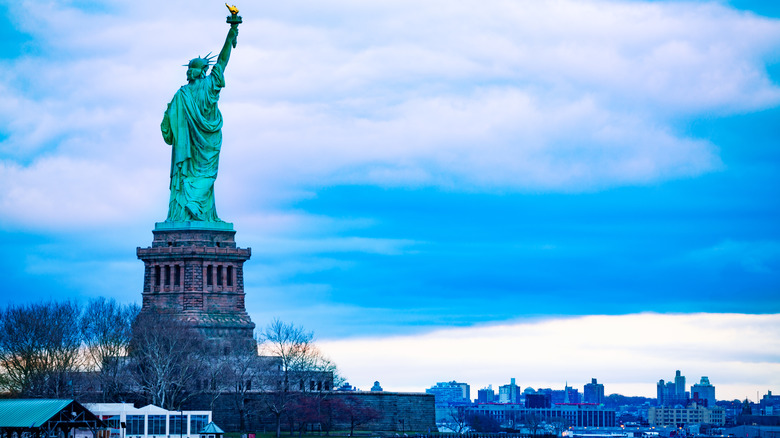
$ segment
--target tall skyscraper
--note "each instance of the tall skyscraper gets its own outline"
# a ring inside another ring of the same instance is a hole
[[[469,402],[471,402],[470,391],[470,385],[466,383],[452,381],[454,382],[450,382],[455,385],[460,387],[462,391],[462,397]]]
[[[477,403],[494,403],[496,400],[496,396],[495,392],[492,388],[492,385],[488,385],[488,387],[478,390],[478,394]]]
[[[666,406],[683,405],[683,406],[687,404],[688,394],[685,390],[685,377],[681,375],[681,371],[677,370],[673,381],[665,382],[662,378],[657,385],[657,404]]]
[[[664,404],[665,386],[665,381],[662,379],[657,382],[657,405],[660,405],[659,406]]]
[[[499,386],[499,403],[513,403],[513,404],[521,402],[521,389],[516,383],[515,378],[511,378],[510,384],[506,385]]]
[[[604,388],[603,384],[599,384],[596,378],[592,378],[591,383],[585,385],[583,393],[584,403],[588,403],[603,404],[605,397]]]
[[[676,373],[674,381],[675,383],[675,393],[678,397],[681,395],[685,396],[685,383],[686,381],[684,376],[682,376],[680,370],[676,370]]]
[[[715,393],[715,387],[711,385],[707,376],[702,376],[700,382],[691,386],[691,398],[699,404],[709,407],[714,407],[716,402]]]

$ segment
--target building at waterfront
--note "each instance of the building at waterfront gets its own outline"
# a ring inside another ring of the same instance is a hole
[[[746,438],[780,438],[780,426],[745,425],[729,428],[723,431],[724,436]]]
[[[672,426],[673,427],[686,427],[693,424],[709,424],[717,426],[721,426],[725,425],[725,410],[721,407],[706,407],[693,403],[689,407],[673,406],[662,406],[650,407],[648,413],[648,421],[651,426],[662,427]]]
[[[550,424],[556,421],[563,421],[567,427],[614,427],[616,423],[615,409],[607,409],[602,406],[591,404],[572,403],[559,405],[549,408],[527,408],[523,405],[513,404],[479,404],[468,409],[467,412],[471,414],[483,415],[492,418],[504,427],[514,428],[532,418],[536,422],[544,422]]]
[[[144,438],[165,436],[176,437],[199,438],[199,433],[212,419],[212,411],[169,411],[153,405],[149,405],[141,408],[135,408],[132,403],[95,403],[84,406],[105,422],[109,428],[111,438]],[[91,436],[91,432],[84,430],[84,436]]]

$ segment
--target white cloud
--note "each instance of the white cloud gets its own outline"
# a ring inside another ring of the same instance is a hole
[[[302,195],[300,189],[335,184],[432,185],[467,190],[530,190],[577,191],[696,175],[719,168],[718,148],[706,139],[688,138],[676,129],[678,119],[757,110],[780,103],[780,92],[765,73],[764,59],[776,51],[780,42],[780,23],[708,3],[589,1],[428,2],[331,0],[244,6],[239,44],[229,66],[221,106],[225,116],[225,140],[216,197],[221,211],[251,218],[273,201]],[[219,49],[226,29],[218,6],[179,1],[159,2],[107,3],[97,13],[55,3],[9,11],[21,30],[32,34],[34,51],[10,63],[0,81],[0,126],[4,184],[0,199],[0,215],[5,223],[43,226],[56,210],[60,224],[89,224],[85,206],[93,206],[95,220],[118,221],[123,211],[157,211],[164,216],[169,154],[158,133],[162,109],[184,79],[183,63],[192,56]],[[71,207],[54,209],[66,195]]]
[[[8,222],[17,222],[30,229],[43,228],[59,230],[78,228],[107,227],[132,222],[142,217],[148,219],[154,214],[149,211],[148,197],[155,195],[164,203],[163,189],[149,183],[156,179],[152,172],[142,167],[127,169],[100,161],[58,156],[36,160],[30,167],[0,163],[0,211],[4,211],[3,219]]]
[[[681,370],[691,385],[706,375],[716,387],[718,399],[733,399],[780,386],[780,315],[708,314],[675,315],[645,313],[619,316],[592,316],[550,319],[480,327],[441,330],[422,335],[364,338],[321,342],[322,349],[334,359],[350,382],[366,390],[378,379],[386,390],[406,390],[421,391],[439,381],[457,380],[469,383],[473,392],[489,384],[502,385],[514,376],[520,386],[563,388],[564,380],[578,388],[594,377],[604,384],[606,392],[654,397],[656,381],[673,377],[675,370]]]

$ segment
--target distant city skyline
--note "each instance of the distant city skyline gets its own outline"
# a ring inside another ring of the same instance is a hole
[[[307,0],[239,4],[244,19],[220,99],[224,136],[215,195],[219,216],[235,225],[237,246],[253,248],[245,269],[246,308],[259,328],[276,318],[311,329],[353,385],[368,389],[378,380],[386,390],[424,390],[432,382],[457,379],[477,387],[514,378],[524,386],[582,385],[595,376],[608,393],[654,396],[657,382],[679,369],[693,380],[708,375],[720,398],[751,398],[767,390],[780,391],[780,102],[780,3],[755,0],[587,0],[411,1]],[[167,215],[171,151],[160,135],[160,121],[172,91],[184,84],[187,60],[219,49],[227,28],[223,3],[143,1],[0,3],[0,91],[0,265],[4,274],[1,304],[107,296],[125,303],[140,302],[144,268],[134,249],[151,244],[153,224]]]
[[[434,383],[454,380],[470,384],[473,393],[490,384],[497,389],[514,378],[519,387],[563,389],[565,384],[580,390],[595,377],[604,387],[605,395],[616,394],[656,398],[658,380],[673,378],[678,369],[687,379],[685,392],[705,375],[715,387],[717,400],[753,400],[770,391],[777,393],[780,365],[775,358],[780,335],[776,328],[780,322],[780,315],[714,315],[710,314],[670,315],[645,313],[635,315],[574,317],[522,322],[514,324],[443,330],[420,336],[354,339],[321,342],[323,350],[333,358],[352,385],[366,390],[377,379],[387,391],[423,391]],[[722,350],[723,339],[741,338],[739,351]]]

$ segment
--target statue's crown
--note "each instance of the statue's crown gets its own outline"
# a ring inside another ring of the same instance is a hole
[[[218,55],[211,55],[211,52],[204,57],[198,57],[191,59],[188,63],[182,66],[191,67],[206,67],[211,65],[213,60]]]

